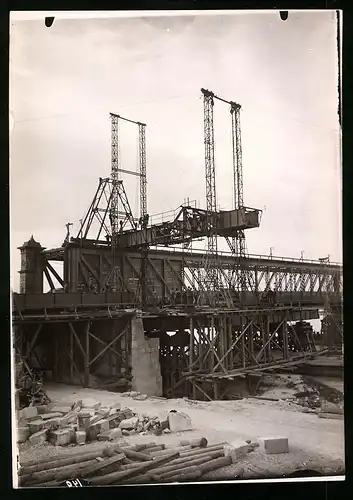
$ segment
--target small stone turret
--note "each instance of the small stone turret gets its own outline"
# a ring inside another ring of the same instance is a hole
[[[32,234],[30,239],[18,248],[21,252],[21,270],[19,271],[20,275],[20,293],[43,293],[43,261],[42,252],[44,249],[41,244],[35,241]]]

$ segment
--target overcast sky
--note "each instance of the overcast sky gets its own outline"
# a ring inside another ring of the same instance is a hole
[[[18,288],[19,251],[15,248],[32,236],[46,248],[61,245],[66,233],[65,224],[73,221],[75,232],[93,197],[99,178],[110,174],[110,111],[147,123],[148,212],[152,214],[177,208],[187,197],[198,200],[200,206],[205,207],[202,86],[225,98],[242,104],[241,122],[243,145],[244,201],[247,206],[264,209],[260,228],[247,232],[248,249],[250,253],[272,254],[296,257],[317,258],[330,254],[332,260],[341,260],[341,195],[337,81],[336,19],[334,12],[320,12],[291,12],[286,23],[280,20],[278,13],[159,17],[124,19],[57,20],[49,30],[43,21],[12,21],[10,44],[10,107],[14,121],[10,145],[11,201],[11,251],[14,288]],[[232,187],[231,124],[228,106],[216,101],[215,112],[216,158],[218,203],[221,209],[232,209]],[[133,170],[138,169],[137,128],[129,124],[121,126],[121,168]],[[125,182],[133,211],[138,207],[136,178],[130,178]]]

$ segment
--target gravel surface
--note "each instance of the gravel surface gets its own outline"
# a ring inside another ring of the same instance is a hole
[[[164,400],[154,400],[150,398],[144,401],[136,401],[129,397],[122,397],[120,394],[59,384],[53,384],[46,388],[49,397],[57,403],[68,403],[87,398],[96,400],[105,406],[117,402],[137,413],[145,413],[150,416],[161,415],[173,409],[187,413],[192,420],[193,430],[180,433],[164,434],[160,436],[150,435],[133,435],[112,443],[132,444],[151,442],[164,443],[168,446],[176,445],[183,439],[203,436],[207,438],[209,445],[225,442],[231,443],[248,440],[256,441],[260,436],[284,436],[289,439],[290,453],[277,455],[265,455],[258,448],[235,464],[209,473],[203,478],[212,480],[233,479],[240,464],[244,469],[243,478],[270,477],[274,475],[280,476],[303,468],[316,469],[327,475],[342,474],[344,470],[344,420],[319,419],[315,414],[302,413],[300,406],[286,401],[269,401],[254,399],[245,399],[232,401],[190,402],[184,399]],[[67,453],[70,448],[72,454],[104,448],[109,443],[95,442],[79,446],[60,448],[48,444],[33,446],[27,442],[19,445],[20,462],[42,457],[54,458]]]

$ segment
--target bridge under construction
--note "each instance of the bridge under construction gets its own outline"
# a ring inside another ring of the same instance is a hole
[[[66,239],[59,248],[46,249],[32,237],[21,248],[20,293],[13,293],[13,324],[16,355],[32,369],[39,369],[54,381],[125,391],[130,388],[151,395],[173,397],[182,395],[200,399],[220,399],[229,397],[236,377],[255,377],[265,371],[290,367],[334,349],[341,349],[343,342],[342,298],[342,266],[326,258],[317,261],[250,254],[246,244],[246,232],[260,226],[262,210],[247,207],[244,202],[242,152],[240,118],[241,105],[218,96],[209,90],[201,89],[203,99],[206,196],[205,209],[188,201],[172,212],[149,216],[147,205],[147,171],[146,124],[111,113],[111,176],[99,179],[97,190],[76,234],[72,237],[68,223]],[[234,205],[227,210],[218,210],[216,182],[214,121],[214,106],[228,106],[232,133],[232,150]],[[120,163],[120,121],[127,121],[137,128],[139,143],[139,172],[131,171]],[[134,175],[139,183],[140,213],[133,214],[123,180],[124,175]],[[323,322],[320,336],[314,333],[308,320],[320,318]],[[229,251],[220,251],[220,240],[226,241]],[[205,250],[193,247],[199,241],[207,242]],[[60,261],[63,272],[59,273],[53,263]],[[51,291],[44,294],[44,279]]]

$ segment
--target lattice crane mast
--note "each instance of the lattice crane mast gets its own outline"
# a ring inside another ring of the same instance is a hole
[[[124,228],[126,222],[130,223],[132,229],[136,230],[137,226],[130,207],[122,182],[119,178],[119,172],[123,173],[137,175],[140,177],[140,222],[142,227],[146,227],[148,222],[147,209],[147,191],[146,168],[146,144],[145,131],[146,125],[140,122],[134,121],[110,112],[111,122],[111,188],[109,208],[109,213],[111,229],[112,267],[106,283],[113,291],[117,291],[122,283],[117,254],[119,245],[119,234]],[[119,157],[119,120],[123,120],[138,125],[139,135],[139,162],[140,172],[138,173],[120,168]],[[144,275],[145,262],[143,257],[141,267],[141,274]],[[122,206],[122,211],[118,210],[120,202]]]
[[[109,214],[111,229],[112,266],[111,270],[106,281],[106,286],[110,287],[112,291],[116,291],[119,289],[120,275],[117,259],[117,240],[119,229],[119,116],[112,113],[110,114],[111,122],[111,196]]]
[[[244,207],[243,192],[243,178],[242,155],[241,130],[240,123],[240,112],[241,106],[234,102],[230,102],[230,110],[232,122],[232,141],[233,163],[234,206],[234,208],[241,211]],[[236,271],[233,275],[232,284],[236,285],[239,292],[244,292],[247,288],[247,276],[245,267],[244,267],[246,255],[246,243],[244,230],[239,230],[233,238],[231,248],[235,254],[236,262]],[[236,278],[236,282],[234,284],[234,278]]]
[[[207,221],[209,233],[207,237],[207,256],[205,264],[205,269],[206,277],[205,282],[206,288],[212,291],[216,291],[219,287],[219,279],[217,261],[217,228],[214,215],[217,211],[216,194],[215,165],[214,138],[214,123],[213,119],[214,93],[205,89],[200,89],[203,95],[204,113],[204,135],[205,157],[206,198]]]
[[[216,197],[215,174],[213,113],[214,100],[218,100],[230,105],[230,109],[232,125],[232,145],[233,167],[234,205],[234,209],[239,211],[240,218],[244,214],[246,210],[243,199],[243,178],[240,115],[241,106],[235,102],[226,100],[205,89],[201,89],[204,97],[204,126],[205,148],[206,182],[206,193],[207,211],[216,212]],[[246,247],[245,233],[243,229],[238,229],[232,239],[225,237],[235,257],[235,264],[229,284],[240,292],[246,292],[249,281],[245,267]],[[211,229],[211,233],[208,239],[209,264],[216,269],[217,243],[217,238]],[[210,271],[212,279],[216,282],[219,278],[216,278],[216,274]],[[211,228],[215,226],[211,224]]]

